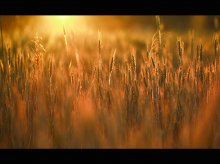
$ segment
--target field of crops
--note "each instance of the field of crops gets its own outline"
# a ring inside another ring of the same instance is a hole
[[[63,25],[61,34],[52,38],[33,33],[30,38],[20,35],[16,39],[10,38],[10,34],[6,34],[1,25],[0,46],[0,148],[193,148],[211,148],[220,146],[220,133],[219,129],[220,119],[220,90],[219,86],[220,72],[220,57],[219,48],[220,34],[218,29],[210,33],[199,34],[195,30],[190,30],[186,33],[179,34],[174,31],[168,32],[163,29],[162,21],[159,16],[154,16],[155,29],[151,33],[146,30],[135,38],[135,31],[126,35],[122,35],[111,33],[106,34],[101,31],[78,33],[67,29]]]

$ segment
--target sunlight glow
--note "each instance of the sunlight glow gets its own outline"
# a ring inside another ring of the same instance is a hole
[[[68,30],[69,29],[78,30],[83,28],[84,26],[84,17],[82,16],[69,16],[64,15],[60,16],[47,16],[45,20],[44,18],[44,23],[48,29],[52,32],[58,33],[63,31],[63,27]]]
[[[58,24],[65,25],[63,24],[68,23],[69,20],[70,22],[73,21],[74,23],[75,17],[67,16],[54,16],[53,19],[54,23],[60,25]]]

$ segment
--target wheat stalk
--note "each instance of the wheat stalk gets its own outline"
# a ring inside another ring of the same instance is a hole
[[[161,58],[162,53],[161,55],[162,51],[162,41],[161,28],[160,17],[158,16],[156,16],[156,21],[158,33],[159,47],[159,55]]]
[[[111,78],[113,70],[114,65],[115,63],[116,49],[115,49],[113,54],[111,58],[111,61],[109,67],[109,87],[111,83]]]

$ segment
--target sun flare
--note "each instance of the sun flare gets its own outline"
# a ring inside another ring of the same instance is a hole
[[[49,28],[51,32],[55,32],[55,33],[63,30],[63,27],[67,28],[65,29],[77,30],[81,28],[81,30],[84,24],[84,17],[82,16],[68,16],[64,15],[60,16],[60,15],[58,16],[49,16],[45,17],[44,22],[43,24],[47,26],[48,30]]]
[[[71,22],[74,22],[75,17],[67,16],[54,16],[52,20],[54,23],[58,25],[59,24],[63,25],[64,24],[69,22],[67,21]]]

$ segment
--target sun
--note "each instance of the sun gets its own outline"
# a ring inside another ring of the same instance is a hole
[[[49,18],[52,22],[54,25],[58,26],[62,26],[70,23],[71,21],[73,24],[75,17],[73,16],[53,16]]]
[[[58,19],[57,21],[63,24],[67,22],[68,22],[68,19],[70,22],[71,16],[57,16],[57,18],[56,17],[54,18]],[[72,15],[72,20],[74,18]]]
[[[82,28],[82,27],[84,23],[84,16],[74,16],[70,15],[72,16],[64,15],[58,15],[56,16],[47,16],[45,20],[44,18],[44,24],[46,27],[47,28],[51,30],[62,31],[63,27],[71,29]]]

